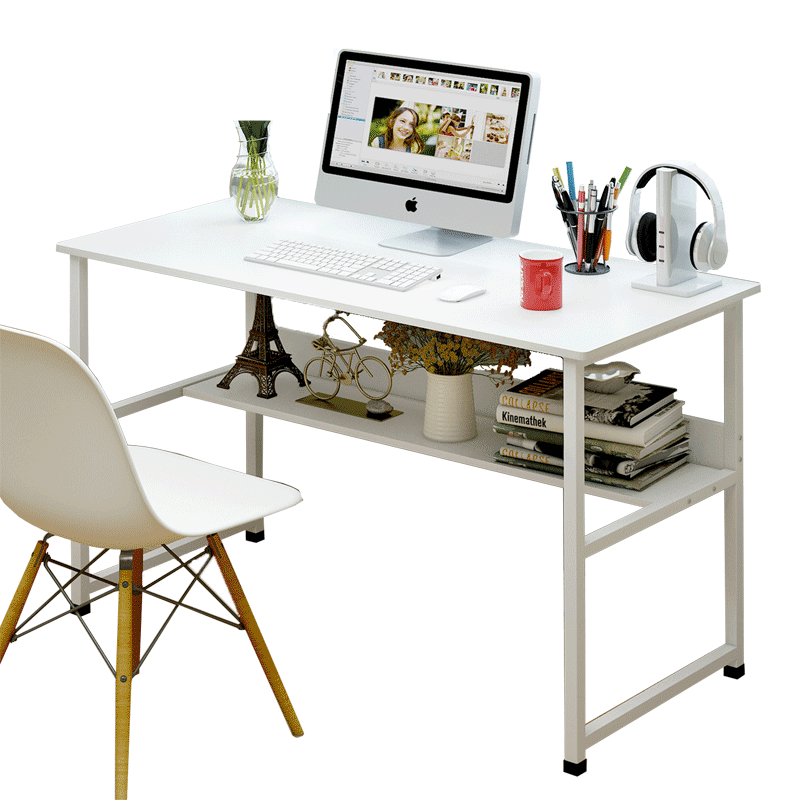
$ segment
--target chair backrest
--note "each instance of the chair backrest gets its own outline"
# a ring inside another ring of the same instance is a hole
[[[0,498],[21,518],[44,531],[97,547],[120,547],[117,541],[129,540],[133,533],[144,542],[157,543],[174,539],[160,524],[147,500],[134,467],[119,422],[99,382],[84,363],[66,347],[38,335],[0,326]]]

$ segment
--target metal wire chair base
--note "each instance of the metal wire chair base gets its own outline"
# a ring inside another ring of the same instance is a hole
[[[82,568],[54,559],[46,552],[42,559],[42,565],[57,586],[57,590],[29,616],[16,627],[9,641],[13,642],[26,635],[68,615],[72,615],[79,621],[111,672],[116,679],[116,671],[83,617],[90,605],[119,592],[119,583],[89,572],[89,568],[109,551],[104,548]],[[184,608],[241,630],[246,629],[238,614],[200,577],[213,557],[212,549],[208,546],[192,557],[184,561],[166,545],[161,546],[179,564],[147,585],[133,585],[133,595],[149,595],[170,604],[173,608],[134,668],[131,677],[136,675],[179,608]],[[71,600],[66,590],[75,580],[83,576],[89,577],[112,587],[89,600],[77,605]],[[202,585],[232,617],[234,622],[184,602],[189,592],[196,583]],[[182,569],[188,571],[193,578],[178,600],[163,595],[151,590],[152,586]],[[68,609],[32,627],[22,630],[60,594],[70,604]],[[73,571],[74,575],[62,584],[52,570],[51,564]],[[197,572],[188,565],[204,556],[205,560]],[[124,560],[131,559],[133,551],[121,551],[120,556],[120,568]],[[50,538],[53,534],[47,534],[44,539]]]

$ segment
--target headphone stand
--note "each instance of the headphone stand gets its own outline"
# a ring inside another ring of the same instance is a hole
[[[693,235],[696,229],[696,214],[697,178],[682,173],[674,166],[666,165],[655,168],[657,211],[653,235],[656,272],[632,283],[632,287],[681,297],[690,297],[720,286],[722,282],[721,278],[711,277],[695,269],[690,258],[690,250],[694,244]],[[636,190],[642,187],[640,177]]]

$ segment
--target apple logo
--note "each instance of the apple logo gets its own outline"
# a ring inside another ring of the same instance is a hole
[[[406,210],[410,212],[416,212],[417,208],[417,202],[416,197],[406,201],[405,206]]]

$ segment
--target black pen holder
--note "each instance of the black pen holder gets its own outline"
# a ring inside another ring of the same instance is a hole
[[[610,271],[606,254],[610,251],[611,221],[612,215],[617,206],[603,211],[573,211],[558,209],[564,220],[571,246],[575,255],[575,261],[564,265],[564,270],[572,274],[581,275],[601,275]]]

